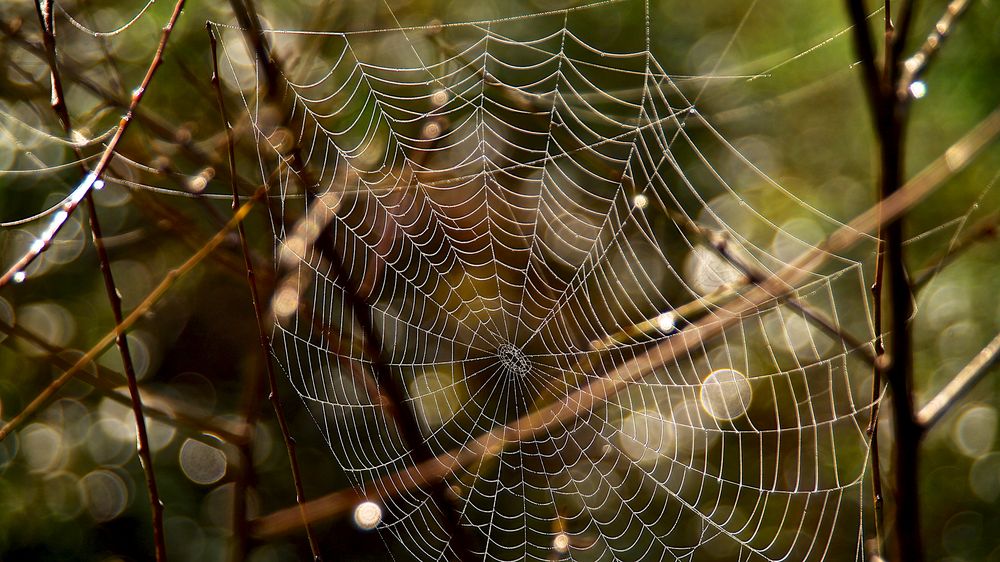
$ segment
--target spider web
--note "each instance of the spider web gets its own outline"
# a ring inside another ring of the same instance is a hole
[[[261,180],[270,183],[279,285],[274,301],[274,352],[347,475],[371,497],[372,485],[423,460],[400,427],[399,408],[414,413],[422,443],[445,467],[475,439],[589,387],[617,367],[645,355],[692,323],[743,296],[753,279],[779,271],[842,223],[806,203],[743,157],[696,104],[710,77],[674,75],[661,66],[649,47],[649,7],[639,2],[608,2],[520,17],[359,32],[266,31],[277,47],[306,39],[322,54],[286,67],[277,106],[262,96],[264,79],[234,28],[219,25],[225,83],[240,92],[257,147]],[[377,524],[395,556],[424,560],[461,557],[444,511],[457,510],[462,540],[478,560],[778,560],[863,559],[870,397],[863,360],[872,340],[863,257],[834,255],[787,299],[767,301],[714,338],[668,358],[596,406],[453,470],[446,502],[412,481],[376,489],[382,514]],[[390,405],[344,286],[370,307],[382,354],[405,403]],[[625,5],[646,13],[629,45],[584,35],[580,18],[604,18]],[[748,173],[765,189],[744,189]],[[718,166],[721,155],[737,166]]]

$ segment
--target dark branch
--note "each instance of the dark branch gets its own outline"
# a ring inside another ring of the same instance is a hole
[[[144,472],[152,516],[153,540],[156,561],[162,562],[166,561],[166,547],[163,523],[164,507],[159,495],[143,406],[131,353],[125,332],[119,331],[116,335],[115,342],[123,364],[137,436],[138,455]],[[36,0],[36,11],[41,29],[50,69],[52,91],[51,104],[61,123],[68,138],[72,131],[72,125],[62,86],[56,54],[56,41],[52,11],[52,3],[44,0]],[[87,203],[89,222],[107,296],[116,326],[120,324],[123,318],[121,297],[114,278],[109,257],[104,243],[96,203],[88,190],[85,196]],[[75,148],[78,159],[83,163],[83,155],[79,148]],[[85,178],[88,173],[85,164],[80,164]],[[71,210],[63,209],[67,216]]]
[[[266,375],[269,391],[269,399],[273,407],[289,460],[296,494],[296,501],[301,507],[306,500],[294,442],[290,434],[286,417],[280,400],[278,380],[270,356],[271,343],[264,324],[261,299],[259,293],[252,259],[243,222],[238,222],[237,227],[246,269],[247,278],[259,339],[261,358]],[[216,92],[220,114],[226,132],[228,160],[230,169],[232,200],[232,207],[234,214],[241,208],[237,182],[234,140],[227,114],[219,77],[216,39],[210,23],[207,23],[207,30],[209,37],[213,62],[212,84]],[[320,560],[318,544],[305,517],[305,510],[301,508],[303,521],[314,560]],[[238,528],[245,530],[245,524],[241,521]],[[253,461],[249,457],[243,460],[247,464]]]

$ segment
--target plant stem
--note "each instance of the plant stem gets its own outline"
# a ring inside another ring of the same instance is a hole
[[[163,523],[164,507],[159,494],[143,408],[133,361],[125,332],[117,331],[115,342],[122,360],[124,373],[126,378],[137,437],[138,454],[144,473],[151,510],[155,559],[159,562],[166,561],[166,547]],[[50,69],[52,90],[51,105],[58,117],[67,136],[72,132],[71,120],[62,87],[56,54],[56,40],[51,1],[37,0],[35,5]],[[116,326],[120,324],[123,317],[121,299],[113,274],[109,257],[104,242],[96,204],[89,189],[85,195],[88,210],[89,222],[107,296]],[[83,156],[79,148],[75,148],[79,160],[83,161]],[[84,175],[88,173],[85,165],[81,164]],[[72,211],[64,209],[67,215]]]
[[[259,345],[269,390],[269,396],[282,436],[289,460],[296,494],[296,502],[299,504],[311,552],[315,561],[321,559],[318,543],[305,517],[305,512],[302,506],[305,500],[305,495],[294,442],[290,434],[286,417],[280,400],[278,380],[270,357],[271,343],[264,324],[262,306],[255,275],[253,261],[248,244],[244,225],[242,221],[237,224],[254,314],[259,337]],[[206,28],[209,35],[213,65],[212,84],[217,96],[220,114],[226,132],[228,160],[230,168],[233,213],[239,212],[240,202],[237,183],[235,152],[233,135],[226,112],[224,98],[221,88],[218,70],[217,43],[210,22]],[[253,458],[245,458],[244,463],[251,463]],[[241,523],[240,527],[246,527]]]

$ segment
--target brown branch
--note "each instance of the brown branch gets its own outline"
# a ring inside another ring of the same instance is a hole
[[[166,561],[166,545],[163,524],[164,507],[159,494],[142,402],[134,366],[126,334],[120,330],[116,335],[115,342],[121,357],[128,388],[137,436],[137,451],[144,473],[151,510],[155,559],[159,562]],[[62,86],[56,54],[56,40],[51,1],[37,0],[35,5],[50,70],[52,92],[51,105],[58,117],[67,136],[71,135],[72,125]],[[114,278],[109,257],[104,243],[97,208],[89,189],[85,195],[88,210],[89,222],[103,280],[115,324],[120,324],[123,318],[120,294]],[[79,160],[83,162],[83,155],[79,148],[74,148]],[[84,175],[88,174],[87,166],[80,164]],[[73,211],[64,207],[63,212],[67,215]],[[166,41],[165,36],[160,49],[161,54]],[[125,129],[123,123],[118,129]]]
[[[613,396],[628,383],[638,380],[691,349],[695,349],[767,302],[774,301],[822,264],[828,255],[848,249],[881,224],[881,219],[890,220],[907,212],[964,166],[981,150],[1000,134],[1000,107],[895,193],[863,213],[828,237],[824,242],[802,254],[789,265],[746,293],[745,298],[721,307],[715,315],[702,318],[641,355],[619,366],[563,399],[506,426],[500,427],[429,461],[413,466],[370,483],[361,491],[340,491],[308,502],[305,507],[310,522],[341,515],[356,505],[350,500],[360,498],[381,498],[388,494],[400,494],[445,478],[488,455],[496,455],[506,446],[542,433],[588,411]],[[254,535],[264,538],[283,534],[300,527],[301,516],[297,505],[259,518],[254,523]]]
[[[247,278],[254,314],[259,336],[260,349],[269,389],[269,399],[273,407],[289,460],[296,496],[296,501],[299,505],[310,548],[314,559],[320,560],[319,546],[305,517],[303,505],[305,495],[294,442],[289,432],[288,425],[280,399],[278,380],[270,356],[271,342],[264,325],[262,306],[254,271],[253,261],[248,244],[244,226],[241,221],[237,226],[246,269]],[[228,160],[231,174],[232,208],[234,213],[239,212],[240,200],[236,180],[236,164],[233,133],[226,112],[224,98],[221,88],[218,70],[217,43],[210,22],[205,25],[209,36],[213,63],[212,84],[217,96],[220,114],[226,132]],[[246,524],[241,520],[238,526],[245,535]],[[246,458],[245,462],[249,463],[252,459]]]
[[[929,430],[979,382],[983,379],[1000,357],[1000,332],[941,390],[941,391],[918,411],[916,418],[924,431]]]
[[[143,405],[147,416],[179,428],[186,428],[193,438],[215,446],[215,442],[205,437],[207,433],[231,443],[239,443],[240,437],[237,429],[224,419],[209,418],[190,410],[186,404],[177,402],[172,398],[146,389],[147,403]],[[37,334],[18,324],[10,325],[0,319],[0,332],[25,341],[39,348],[45,353],[44,360],[53,366],[63,370],[69,370],[75,364],[66,356],[84,353],[82,351],[55,346]],[[127,390],[123,391],[119,388],[125,383],[124,375],[97,363],[93,363],[94,374],[85,369],[77,374],[77,378],[101,392],[106,397],[125,406],[131,406],[131,399]]]
[[[232,547],[230,553],[230,560],[237,562],[245,559],[248,553],[249,531],[247,512],[247,496],[254,477],[253,454],[253,443],[259,411],[259,403],[263,379],[263,367],[255,365],[249,372],[249,381],[244,388],[243,405],[243,443],[238,447],[239,461],[239,470],[234,483],[232,521]],[[216,40],[210,23],[206,23],[206,29],[209,37],[213,67],[211,82],[216,94],[225,135],[230,172],[234,212],[239,206],[235,154],[232,128],[226,113],[219,78]],[[259,337],[264,338],[258,312],[257,289],[252,259],[247,249],[244,230],[241,222],[239,229],[246,274],[250,288],[254,311],[257,316]],[[269,367],[270,360],[265,351],[264,360]]]
[[[948,5],[945,12],[937,22],[917,53],[913,55],[903,62],[900,76],[897,87],[897,96],[903,98],[907,96],[910,86],[920,77],[939,50],[955,24],[971,3],[967,0],[952,0]]]
[[[870,454],[872,465],[873,506],[875,513],[876,537],[877,554],[881,555],[883,546],[882,528],[884,530],[884,522],[881,462],[878,435],[878,418],[882,388],[882,377],[886,364],[882,316],[883,310],[882,302],[885,255],[885,236],[882,226],[884,222],[880,217],[879,222],[875,270],[870,290],[872,297],[875,362],[872,367],[871,403],[872,407],[869,413],[869,422],[865,432],[870,436]]]
[[[162,63],[165,49],[171,33],[184,7],[185,0],[177,0],[168,23],[164,27],[156,52],[139,87],[135,89],[127,112],[120,120],[117,130],[105,149],[96,167],[77,186],[57,213],[53,217],[38,241],[7,270],[0,278],[0,289],[12,280],[23,281],[25,274],[25,269],[40,255],[50,247],[55,237],[67,222],[72,214],[90,191],[103,185],[102,177],[112,158],[118,145],[134,118],[135,110],[142,100],[157,70]]]
[[[0,428],[0,442],[13,431],[47,404],[50,399],[68,382],[97,358],[114,340],[118,333],[126,331],[145,315],[173,285],[178,280],[207,258],[216,248],[225,242],[229,234],[247,215],[252,208],[266,193],[265,187],[261,187],[252,196],[227,223],[225,227],[219,231],[201,248],[179,266],[168,273],[164,278],[131,313],[111,331],[106,334],[67,370],[54,380],[23,409]]]

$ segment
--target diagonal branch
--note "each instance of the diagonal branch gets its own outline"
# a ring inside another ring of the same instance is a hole
[[[0,289],[12,281],[19,282],[25,279],[27,267],[40,255],[50,247],[55,237],[68,221],[72,214],[91,190],[100,188],[103,184],[102,176],[108,167],[118,145],[134,118],[135,112],[147,91],[152,79],[163,60],[163,54],[172,31],[183,9],[186,0],[177,0],[168,23],[163,27],[162,34],[155,54],[140,85],[134,91],[127,112],[120,120],[117,130],[105,149],[97,165],[76,187],[61,208],[52,218],[41,236],[0,278]]]
[[[1000,332],[941,390],[941,391],[920,409],[916,417],[917,421],[925,432],[931,428],[978,383],[987,375],[1000,357]]]
[[[111,331],[103,336],[67,370],[54,380],[23,409],[0,428],[0,442],[12,432],[46,405],[59,390],[79,373],[96,360],[115,339],[118,333],[126,331],[142,318],[177,281],[192,270],[227,240],[230,232],[247,216],[254,205],[266,195],[266,189],[263,185],[208,242],[178,267],[170,271],[142,302]]]
[[[122,360],[136,429],[138,455],[144,472],[151,509],[155,558],[159,562],[166,561],[166,547],[163,524],[164,507],[159,494],[137,378],[126,334],[120,330],[116,335],[115,342]],[[35,6],[41,29],[51,76],[51,105],[58,117],[67,136],[72,133],[72,125],[62,86],[56,55],[56,40],[51,1],[45,0],[36,0]],[[109,257],[104,242],[96,205],[91,192],[87,190],[86,195],[89,222],[106,292],[115,324],[120,324],[123,318],[121,297],[114,278]],[[74,147],[79,160],[83,163],[83,155],[78,147]],[[82,172],[87,176],[86,166],[81,164]],[[71,210],[63,208],[67,217]],[[54,235],[57,230],[49,228]],[[125,126],[120,125],[119,131]]]
[[[954,25],[971,3],[967,0],[952,0],[948,5],[945,12],[937,22],[933,29],[917,52],[903,62],[900,78],[897,87],[897,96],[902,97],[907,96],[911,85],[917,80],[927,68],[931,61],[939,51],[944,41],[950,33]]]

